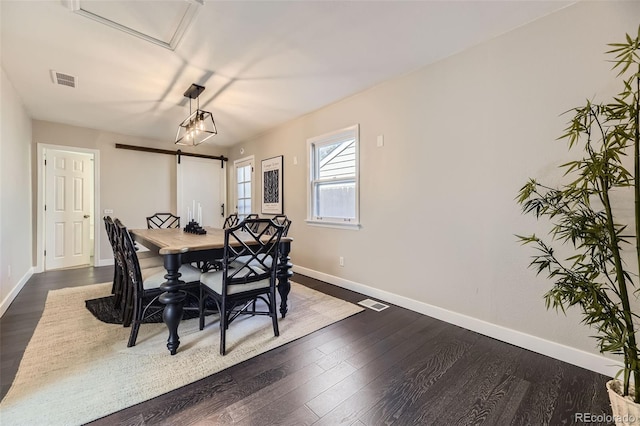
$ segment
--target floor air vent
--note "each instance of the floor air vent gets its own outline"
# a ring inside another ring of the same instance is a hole
[[[76,87],[76,78],[70,75],[51,70],[51,74],[52,80],[54,84],[66,86],[74,88]]]
[[[357,303],[359,304],[366,307],[379,312],[389,307],[389,306],[384,304],[380,302],[369,299],[365,299]]]

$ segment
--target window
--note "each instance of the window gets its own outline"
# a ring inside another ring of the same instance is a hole
[[[358,155],[359,126],[355,125],[335,132],[308,139],[310,176],[309,187],[309,204],[308,221],[314,223],[338,226],[359,227],[359,212]]]
[[[236,208],[239,220],[243,220],[248,214],[252,213],[252,186],[253,164],[253,160],[251,157],[250,159],[240,160],[235,163],[236,177]]]

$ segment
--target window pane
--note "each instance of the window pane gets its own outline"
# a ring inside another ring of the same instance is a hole
[[[347,183],[327,183],[317,184],[316,189],[316,208],[315,215],[319,217],[328,217],[347,218],[354,219],[356,213],[355,209],[356,203],[356,199],[355,182],[349,182]]]
[[[241,215],[246,215],[247,213],[245,200],[238,200],[238,214]]]
[[[339,178],[355,176],[356,170],[355,140],[348,140],[350,141],[341,142],[323,146],[319,148],[319,169],[318,178],[322,179],[333,178]],[[327,154],[323,154],[322,150],[328,148],[332,150]]]

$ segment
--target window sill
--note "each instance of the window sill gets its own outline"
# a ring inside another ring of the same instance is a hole
[[[321,221],[310,219],[306,219],[305,222],[310,225],[313,226],[342,229],[358,230],[362,227],[359,223],[349,222],[339,222]]]

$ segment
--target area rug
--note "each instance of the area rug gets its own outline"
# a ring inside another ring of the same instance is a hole
[[[12,386],[0,404],[0,425],[66,425],[83,424],[160,395],[210,375],[317,330],[363,310],[358,306],[294,283],[289,298],[289,311],[285,319],[279,318],[280,336],[274,338],[270,317],[262,316],[236,319],[227,332],[227,356],[219,356],[219,328],[216,316],[208,317],[204,331],[198,331],[198,319],[183,320],[179,329],[181,343],[177,355],[171,356],[166,348],[168,332],[164,324],[142,324],[135,348],[126,348],[129,330],[120,325],[103,323],[95,318],[85,307],[85,300],[106,296],[110,293],[111,283],[50,291],[41,318],[27,347]]]

